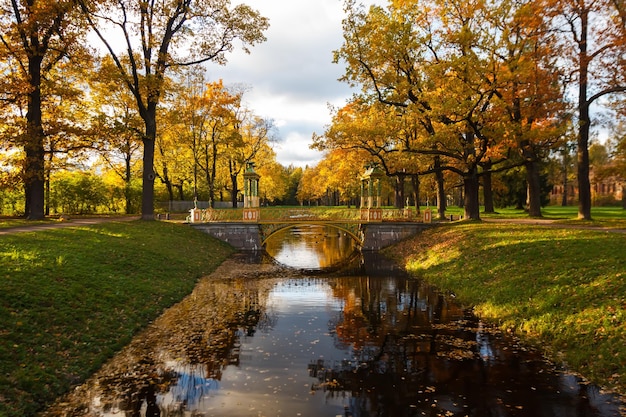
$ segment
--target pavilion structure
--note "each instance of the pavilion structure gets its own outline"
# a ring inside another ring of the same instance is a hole
[[[251,161],[246,163],[246,168],[244,172],[244,196],[243,219],[245,221],[250,221],[254,222],[259,220],[260,216],[260,208],[259,185],[260,176],[255,172],[254,168],[255,164]]]
[[[381,194],[382,186],[381,181],[384,175],[384,174],[377,163],[371,163],[366,165],[364,174],[360,176],[361,184],[361,192],[360,217],[361,221],[382,221],[382,215]]]

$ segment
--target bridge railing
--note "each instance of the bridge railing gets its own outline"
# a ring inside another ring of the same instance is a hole
[[[405,209],[397,209],[383,209],[383,221],[423,221],[423,217],[421,214],[417,214],[415,210],[411,208]]]
[[[243,218],[243,208],[216,209],[210,208],[201,210],[201,218],[203,222],[218,222],[241,221]]]
[[[284,207],[260,207],[260,221],[282,221],[286,222],[303,221],[316,221],[357,222],[361,221],[361,208],[309,207],[294,208]],[[216,209],[208,208],[202,210],[201,218],[203,222],[240,222],[243,218],[243,208]],[[382,221],[400,221],[423,222],[423,215],[418,215],[414,209],[400,209],[384,208],[382,211]]]

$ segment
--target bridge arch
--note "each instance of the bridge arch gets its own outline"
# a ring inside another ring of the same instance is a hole
[[[261,241],[261,246],[265,247],[267,241],[278,233],[295,227],[308,226],[314,225],[327,227],[332,227],[346,233],[356,242],[359,247],[362,247],[363,243],[363,239],[358,235],[362,234],[358,232],[358,224],[356,230],[349,230],[355,225],[342,224],[338,224],[321,221],[308,221],[306,222],[284,223],[276,224],[278,223],[266,224],[259,224],[262,238]]]

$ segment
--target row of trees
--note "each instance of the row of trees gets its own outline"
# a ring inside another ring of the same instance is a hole
[[[0,5],[0,49],[2,117],[0,143],[21,167],[12,177],[5,173],[4,183],[22,183],[25,191],[25,214],[30,219],[44,218],[45,212],[45,190],[47,166],[55,156],[93,145],[99,147],[101,136],[98,127],[109,128],[105,119],[101,125],[92,123],[94,114],[84,107],[85,98],[91,92],[96,52],[87,41],[87,34],[95,34],[110,57],[111,83],[123,87],[130,101],[124,100],[129,115],[128,123],[117,126],[130,141],[131,129],[140,135],[142,154],[142,218],[153,219],[154,184],[157,174],[154,165],[157,136],[157,116],[170,87],[170,76],[178,69],[208,62],[226,63],[226,54],[234,49],[237,40],[245,49],[265,40],[263,33],[270,24],[258,12],[243,4],[231,6],[228,0],[168,0],[164,1],[104,0],[1,0]],[[142,123],[131,121],[132,113],[138,115]],[[105,89],[100,95],[108,97]]]
[[[257,170],[261,175],[260,195],[263,205],[358,205],[360,200],[360,175],[363,171],[363,163],[370,155],[363,151],[337,149],[332,151],[317,165],[305,168],[283,167],[272,161],[261,164]],[[55,170],[50,177],[46,206],[52,213],[83,214],[100,212],[115,213],[134,213],[140,208],[142,187],[140,163],[133,163],[129,177],[124,174],[124,163],[113,163],[116,154],[104,152],[91,169],[75,170]],[[188,201],[195,196],[202,201],[207,201],[210,192],[208,183],[202,174],[195,182],[192,170],[193,160],[190,144],[180,142],[176,159],[161,159],[158,151],[155,160],[155,167],[167,166],[172,187],[162,180],[155,182],[155,200],[162,202],[156,209],[172,211],[189,209],[188,204],[179,205],[168,202],[181,200]],[[437,176],[433,175],[420,177],[417,185],[411,181],[402,182],[400,177],[388,177],[383,183],[382,192],[383,204],[404,207],[408,202],[417,206],[432,205],[463,204],[462,191],[452,172],[444,172],[444,204],[439,204]],[[593,174],[592,184],[597,191],[593,198],[594,205],[617,205],[614,178],[626,178],[626,134],[622,134],[619,141],[611,141],[606,146],[596,142],[590,146],[590,161]],[[575,154],[565,148],[541,164],[540,186],[542,206],[549,203],[567,205],[577,198],[569,192],[576,179]],[[527,191],[525,169],[521,166],[492,175],[493,206],[525,208],[527,200]],[[226,157],[216,170],[216,201],[222,201],[221,208],[230,203],[231,197],[229,189],[230,177]],[[24,209],[21,192],[10,187],[0,187],[0,213],[16,213]],[[561,185],[562,194],[554,193],[554,185]],[[622,204],[626,209],[626,199],[622,194]],[[604,184],[608,186],[605,193],[600,192]],[[161,147],[157,137],[157,148]],[[141,155],[134,155],[133,161]]]
[[[343,205],[358,205],[360,200],[360,179],[358,173],[363,173],[365,161],[370,161],[373,155],[363,150],[334,149],[330,151],[320,163],[303,171],[296,196],[300,204]],[[435,175],[422,176],[403,173],[384,178],[382,190],[383,204],[400,208],[413,204],[418,211],[424,205],[437,206],[439,216],[444,217],[447,204],[464,205],[463,186],[455,172],[441,170],[442,181]],[[592,176],[592,201],[594,205],[621,205],[626,209],[626,157],[626,131],[605,142],[595,140],[589,148]],[[541,207],[551,204],[567,206],[577,202],[576,188],[577,180],[576,154],[572,142],[567,143],[538,164],[539,202]],[[492,173],[487,184],[481,179],[480,204],[486,212],[493,212],[499,207],[511,207],[528,210],[528,194],[527,175],[524,165]]]
[[[177,79],[168,79],[170,92],[163,101],[158,120],[160,128],[155,140],[154,171],[155,179],[155,200],[160,201],[189,200],[197,199],[211,202],[229,200],[234,207],[240,195],[243,168],[248,161],[259,161],[258,169],[263,178],[263,198],[265,202],[285,202],[288,197],[295,205],[295,187],[290,174],[301,172],[292,167],[284,168],[278,164],[271,146],[274,140],[275,130],[271,121],[257,116],[244,105],[245,90],[242,86],[225,87],[221,81],[207,82],[202,68],[192,67],[178,73]],[[71,141],[79,147],[54,159],[48,158],[46,162],[46,213],[81,213],[99,211],[135,213],[140,208],[141,187],[137,190],[137,178],[141,178],[142,120],[133,108],[133,98],[119,83],[119,78],[110,59],[104,59],[98,68],[97,79],[90,84],[90,99],[82,102],[90,115],[84,119],[90,126],[90,131],[83,132],[83,141]],[[17,211],[15,193],[0,193],[9,212]],[[87,192],[86,184],[98,185],[103,190]],[[79,168],[69,173],[72,167]],[[92,136],[98,140],[87,140]]]
[[[466,218],[479,219],[479,187],[483,185],[486,208],[492,208],[491,175],[520,167],[525,169],[530,215],[541,216],[541,166],[550,154],[563,147],[574,137],[576,143],[580,218],[589,219],[591,206],[589,148],[592,104],[611,98],[615,113],[624,115],[624,100],[620,93],[626,92],[626,10],[623,2],[608,0],[509,0],[502,1],[454,0],[390,1],[387,7],[373,6],[367,9],[352,0],[346,0],[345,7],[348,16],[344,21],[344,45],[335,52],[335,60],[347,64],[343,81],[361,89],[343,108],[334,109],[332,122],[323,135],[316,136],[314,146],[324,150],[361,150],[382,166],[386,173],[402,182],[409,177],[417,188],[422,175],[435,174],[439,203],[445,204],[445,173],[453,173],[452,179],[461,178]]]
[[[58,171],[78,166],[94,165],[96,177],[116,176],[121,183],[110,196],[124,195],[126,213],[137,211],[137,194],[144,219],[154,218],[155,180],[162,199],[238,200],[240,172],[248,160],[258,161],[265,203],[292,203],[324,200],[329,203],[354,203],[361,187],[357,176],[366,161],[376,160],[392,180],[396,206],[405,205],[405,184],[411,184],[413,203],[436,200],[442,216],[450,193],[463,199],[466,218],[479,218],[479,187],[485,191],[481,202],[491,211],[495,201],[510,201],[528,196],[530,215],[540,216],[549,157],[561,156],[565,167],[571,141],[575,143],[580,218],[590,218],[589,155],[591,105],[609,98],[615,117],[626,114],[623,97],[626,44],[624,4],[614,0],[390,1],[386,8],[375,6],[368,9],[346,0],[343,46],[335,52],[335,61],[347,64],[343,80],[361,89],[344,107],[332,110],[333,120],[322,135],[314,135],[314,147],[327,151],[325,159],[316,167],[304,170],[277,165],[271,146],[275,132],[271,121],[258,117],[244,105],[245,87],[226,87],[220,82],[207,82],[198,66],[208,61],[223,63],[238,40],[245,49],[263,40],[268,21],[246,5],[231,6],[227,0],[169,0],[162,2],[59,0],[0,0],[0,65],[2,69],[0,149],[5,157],[0,168],[0,184],[4,189],[25,190],[24,212],[31,219],[44,217],[47,207],[63,206],[50,186],[51,178],[68,182]],[[595,174],[626,176],[620,164],[623,141],[610,149],[617,151],[610,169]],[[103,46],[104,57],[88,46],[88,33]],[[524,173],[527,190],[519,190],[520,174]],[[142,177],[138,193],[136,177]]]

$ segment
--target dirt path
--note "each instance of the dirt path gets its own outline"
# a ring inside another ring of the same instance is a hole
[[[19,226],[0,229],[0,235],[41,231],[65,227],[79,227],[103,223],[113,221],[130,221],[139,219],[141,217],[135,216],[113,216],[111,217],[96,217],[71,219],[66,221],[53,221]]]

